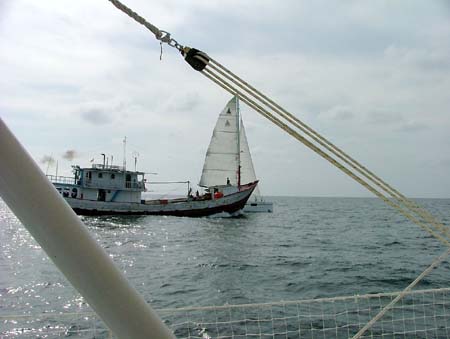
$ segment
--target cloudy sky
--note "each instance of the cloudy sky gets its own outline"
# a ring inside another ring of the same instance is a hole
[[[160,28],[170,32],[180,43],[203,50],[255,86],[408,196],[417,197],[450,197],[450,4],[446,1],[281,1],[247,0],[158,1],[126,0],[126,4]],[[132,163],[132,154],[139,154],[138,169],[159,173],[153,180],[199,180],[206,150],[217,116],[231,96],[190,68],[176,51],[165,45],[160,62],[160,46],[151,33],[119,11],[106,0],[51,1],[0,0],[0,115],[45,171],[49,157],[58,159],[60,173],[69,173],[71,163],[88,164],[91,158],[101,161],[100,153],[113,154],[115,163],[122,163],[122,140],[125,135],[128,140],[128,164]],[[250,146],[263,193],[267,195],[333,196],[372,196],[350,179],[245,105],[242,109]]]

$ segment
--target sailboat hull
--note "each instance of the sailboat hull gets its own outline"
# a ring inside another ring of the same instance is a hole
[[[156,200],[143,201],[140,203],[130,203],[110,202],[86,200],[81,199],[65,198],[68,203],[77,214],[94,216],[103,215],[164,215],[194,217],[202,217],[222,213],[227,213],[232,215],[243,209],[246,203],[258,183],[256,182],[243,186],[236,192],[217,199],[201,200],[190,199]]]

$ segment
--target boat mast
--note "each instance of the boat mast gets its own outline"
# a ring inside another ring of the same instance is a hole
[[[236,114],[237,134],[237,160],[238,164],[237,171],[237,184],[239,188],[241,185],[241,170],[240,151],[240,121],[239,102],[239,98],[237,94],[235,95],[236,107]]]

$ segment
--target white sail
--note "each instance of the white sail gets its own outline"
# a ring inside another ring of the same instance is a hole
[[[199,186],[210,187],[215,185],[226,184],[229,178],[231,185],[237,185],[238,181],[239,153],[239,132],[238,101],[237,97],[233,97],[228,103],[220,114],[215,127],[213,133],[206,155],[205,161]]]
[[[238,186],[240,177],[240,184],[246,184],[251,183],[257,180],[249,148],[244,126],[239,111],[239,99],[236,95],[228,103],[220,114],[213,133],[207,152],[199,186],[210,187],[218,185],[224,185],[229,181],[230,185]],[[273,203],[265,201],[262,197],[257,186],[244,209],[245,212],[273,212]]]
[[[241,118],[240,129],[240,153],[241,175],[241,183],[248,183],[253,182],[257,180],[249,148],[244,126],[242,119]],[[256,187],[252,195],[258,199],[260,199],[260,192],[258,187]]]

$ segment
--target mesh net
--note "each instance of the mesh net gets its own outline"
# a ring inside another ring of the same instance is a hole
[[[174,310],[168,313],[161,311],[162,318],[168,320],[178,338],[286,338],[350,338],[392,300],[396,297],[396,293],[321,299],[265,304],[215,307],[207,308],[189,308],[182,310]],[[449,305],[449,289],[418,291],[409,294],[397,304],[367,332],[361,338],[449,338],[449,329],[448,324],[450,312]]]
[[[177,338],[197,338],[201,339],[232,338],[351,338],[386,305],[398,295],[398,293],[383,293],[345,297],[338,297],[273,303],[203,307],[195,307],[157,310],[162,319],[174,332]],[[361,338],[450,338],[450,288],[422,290],[410,292],[369,329]],[[48,338],[68,336],[82,338],[112,338],[112,335],[103,324],[93,313],[79,313],[75,314],[50,314],[0,317],[1,324],[0,338],[18,337],[23,338]]]

